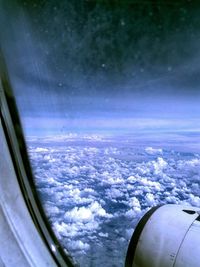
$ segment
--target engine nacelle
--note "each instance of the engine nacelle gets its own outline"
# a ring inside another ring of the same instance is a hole
[[[170,204],[162,206],[155,207],[148,211],[140,221],[137,226],[134,232],[129,245],[126,258],[126,267],[200,267],[200,209],[188,206],[185,206]]]

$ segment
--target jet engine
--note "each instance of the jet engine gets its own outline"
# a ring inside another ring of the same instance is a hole
[[[169,204],[161,206],[152,208],[144,216],[139,222],[134,232],[129,245],[127,253],[125,266],[128,267],[200,267],[200,209],[188,206]]]

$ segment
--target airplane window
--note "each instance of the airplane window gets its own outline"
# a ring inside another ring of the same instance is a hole
[[[80,266],[123,266],[130,238],[137,223],[144,213],[152,207],[166,203],[190,205],[200,207],[200,84],[200,52],[199,48],[200,40],[200,5],[189,0],[173,1],[100,0],[39,1],[18,0],[1,2],[0,30],[1,47],[3,51],[21,120],[34,177],[34,183],[39,197],[54,233],[64,248],[66,248]]]

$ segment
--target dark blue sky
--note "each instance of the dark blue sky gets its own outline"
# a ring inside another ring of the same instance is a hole
[[[175,1],[167,3],[163,1],[124,1],[120,0],[104,1],[74,1],[9,1],[2,1],[1,16],[1,44],[3,48],[16,97],[22,117],[28,126],[36,129],[56,127],[65,131],[100,131],[173,130],[199,130],[200,70],[200,19],[199,15],[200,5],[191,1]]]

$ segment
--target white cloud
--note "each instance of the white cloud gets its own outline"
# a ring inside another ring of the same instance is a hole
[[[152,165],[155,176],[156,175],[162,174],[163,170],[166,168],[167,168],[168,163],[162,158],[160,157],[156,160],[158,161],[152,161]]]
[[[112,200],[113,198],[113,200],[117,198],[123,197],[123,192],[121,190],[114,188],[112,189],[107,189],[105,192],[107,197]]]
[[[82,251],[84,253],[88,250],[90,249],[90,245],[81,241],[82,240],[72,241],[71,239],[70,246],[74,251],[74,249],[80,251]]]
[[[155,188],[152,190],[159,191],[161,190],[161,186],[160,182],[157,182],[149,180],[146,178],[141,178],[139,179],[138,179],[140,184],[141,184],[150,188],[154,187],[152,188]]]
[[[105,145],[105,140],[94,136],[90,138],[71,135],[58,138],[51,142],[47,140],[41,144],[34,139],[29,152],[33,163],[36,183],[45,209],[55,232],[61,243],[76,257],[80,254],[88,253],[93,250],[97,252],[99,248],[105,248],[105,252],[112,258],[111,252],[117,250],[116,244],[124,244],[118,253],[119,262],[123,256],[134,228],[140,217],[152,206],[164,203],[185,203],[200,207],[200,159],[198,153],[189,155],[150,146],[145,148],[134,147],[128,143],[118,146],[118,142]],[[116,242],[109,242],[109,250],[107,243],[101,244],[102,240],[108,239]],[[95,148],[93,140],[99,144]],[[55,146],[58,139],[60,144]],[[127,224],[127,230],[123,228]],[[78,143],[74,142],[78,139]]]
[[[76,207],[70,211],[66,212],[64,218],[67,220],[65,221],[71,222],[75,222],[79,221],[86,222],[93,220],[94,215],[93,214],[91,210],[87,208],[83,207],[78,208]]]
[[[108,237],[108,233],[103,233],[101,232],[97,234],[101,237]]]
[[[129,176],[131,177],[128,177],[127,181],[129,182],[133,182],[133,183],[137,181],[138,179],[138,178],[134,176]]]
[[[155,155],[164,153],[162,152],[164,151],[160,148],[156,148],[149,147],[145,148],[146,153],[150,155]]]
[[[48,202],[44,204],[44,208],[47,212],[49,214],[52,216],[54,215],[58,215],[60,213],[60,209],[52,204],[53,203],[48,203]]]
[[[147,193],[145,197],[145,199],[149,205],[150,206],[155,206],[156,204],[156,202],[153,194],[151,193]]]
[[[38,146],[35,150],[34,148],[34,152],[39,153],[44,152],[48,152],[48,149],[39,147]]]
[[[174,196],[169,196],[165,198],[166,202],[172,204],[179,204],[180,202],[178,198]]]
[[[188,199],[190,204],[193,206],[200,207],[200,197],[196,196],[195,196],[192,194],[189,195],[189,199]]]
[[[105,209],[103,209],[101,205],[96,201],[95,201],[86,207],[76,207],[71,210],[66,212],[64,216],[65,220],[66,220],[70,222],[75,222],[79,221],[84,222],[88,222],[94,220],[96,216],[97,217],[111,218],[113,216],[110,214],[106,213]]]

